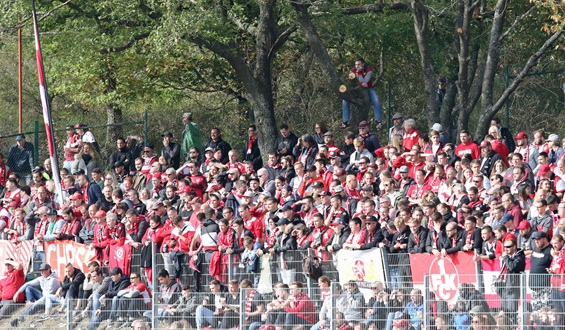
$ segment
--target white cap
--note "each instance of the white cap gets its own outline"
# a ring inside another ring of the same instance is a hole
[[[435,123],[432,127],[431,129],[440,132],[443,130],[442,127],[443,126],[439,123]]]

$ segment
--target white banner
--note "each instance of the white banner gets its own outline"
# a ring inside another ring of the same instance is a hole
[[[342,286],[350,280],[373,282],[385,282],[385,274],[383,260],[383,255],[381,249],[378,248],[374,248],[369,250],[347,250],[343,249],[337,252],[339,279]]]

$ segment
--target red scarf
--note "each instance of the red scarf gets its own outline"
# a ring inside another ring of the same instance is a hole
[[[247,153],[250,154],[251,152],[253,143],[257,140],[257,137],[253,137],[255,138],[249,138],[248,142],[248,146]]]
[[[251,312],[252,304],[254,297],[256,293],[256,290],[253,290],[246,299],[246,303],[245,310],[246,315],[247,315]],[[248,321],[248,316],[246,316],[246,321]]]

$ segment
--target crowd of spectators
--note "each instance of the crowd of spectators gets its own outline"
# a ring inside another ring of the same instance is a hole
[[[314,134],[295,135],[287,124],[280,125],[280,135],[273,139],[276,152],[263,156],[259,149],[256,125],[249,126],[243,149],[239,153],[223,140],[220,128],[211,129],[209,139],[204,138],[189,112],[182,117],[185,128],[178,143],[171,132],[162,133],[162,146],[156,147],[134,136],[119,138],[107,164],[102,163],[96,139],[83,123],[68,127],[61,173],[63,192],[57,192],[49,160],[34,168],[33,146],[20,134],[9,151],[7,162],[0,153],[0,181],[3,207],[0,211],[0,238],[13,242],[33,241],[34,256],[40,276],[24,284],[21,265],[9,260],[6,264],[8,282],[2,282],[2,317],[12,315],[14,302],[28,302],[26,310],[11,321],[14,326],[42,307],[44,320],[64,312],[69,297],[77,301],[75,319],[89,318],[89,330],[105,321],[109,329],[128,324],[138,317],[151,315],[151,294],[158,295],[158,319],[165,322],[182,321],[196,327],[232,328],[239,324],[240,301],[244,301],[246,323],[250,329],[291,328],[298,325],[315,330],[327,328],[331,317],[339,329],[424,329],[422,292],[412,288],[408,254],[429,253],[441,258],[458,252],[472,252],[474,260],[496,260],[502,270],[501,313],[497,317],[511,325],[518,323],[519,276],[528,261],[533,310],[549,313],[562,325],[565,300],[560,278],[565,271],[562,254],[565,225],[565,202],[561,202],[565,188],[565,162],[560,137],[540,130],[533,133],[533,144],[523,131],[514,136],[494,118],[487,136],[474,142],[468,131],[459,131],[459,145],[435,123],[429,133],[418,133],[414,120],[395,113],[386,145],[382,145],[365,120],[357,124],[357,132],[346,131],[341,147],[323,122],[315,123]],[[390,255],[387,285],[375,284],[372,300],[365,299],[355,282],[349,282],[337,299],[337,313],[332,313],[332,298],[324,289],[330,281],[336,281],[337,252],[343,249],[364,250],[378,247]],[[97,256],[86,275],[69,263],[65,268],[65,280],[59,283],[46,260],[42,242],[71,239],[94,248]],[[435,326],[440,329],[467,327],[499,321],[491,316],[469,314],[473,306],[462,303],[450,308],[434,308]],[[126,276],[121,268],[108,269],[110,246],[127,244],[141,252],[141,271]],[[305,294],[302,258],[307,255],[319,257],[329,276],[311,285],[320,290],[313,298]],[[265,266],[270,269],[275,296],[263,297],[257,292]],[[237,279],[227,279],[227,259],[244,270]],[[164,259],[163,270],[153,266],[152,242]],[[154,270],[161,285],[151,282]],[[242,287],[246,297],[238,297]]]

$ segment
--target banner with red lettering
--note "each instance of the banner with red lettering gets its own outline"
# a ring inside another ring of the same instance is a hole
[[[10,258],[20,263],[23,267],[24,273],[27,273],[29,266],[33,248],[33,241],[15,242],[4,241],[0,241],[0,263],[4,268],[4,261]],[[4,273],[5,269],[3,268],[2,272]]]
[[[128,276],[130,275],[130,269],[132,254],[130,245],[125,244],[121,246],[117,245],[110,245],[110,249],[109,266],[110,270],[114,268],[114,267],[118,267],[122,269],[123,273]]]
[[[49,242],[45,242],[44,248],[46,261],[56,273],[59,280],[63,282],[65,275],[65,265],[68,263],[72,263],[75,267],[79,269],[84,273],[88,272],[87,264],[91,261],[96,260],[96,255],[94,249],[87,245],[86,245],[72,241],[51,241]]]
[[[410,254],[410,261],[413,283],[414,286],[423,290],[424,284],[424,274],[430,273],[430,286],[432,290],[438,298],[447,302],[449,306],[453,306],[458,298],[459,289],[463,283],[467,283],[472,284],[476,289],[477,277],[476,263],[473,259],[473,253],[469,252],[460,252],[448,255],[445,257],[437,257],[432,254]]]
[[[358,281],[379,282],[385,282],[385,275],[382,250],[378,248],[367,250],[350,250],[342,249],[337,253],[338,263],[339,280],[342,285],[351,280]]]

